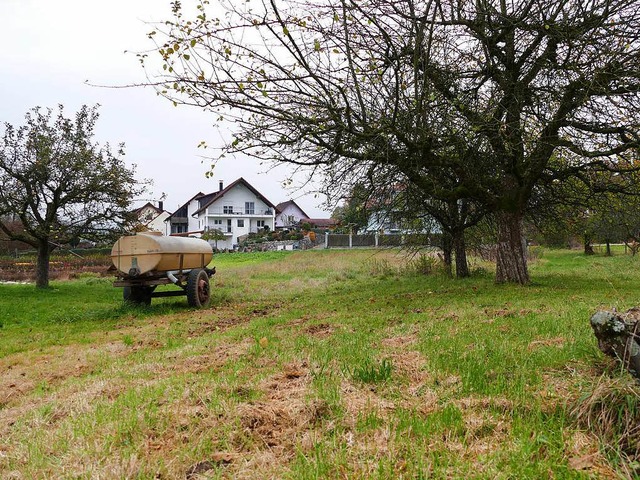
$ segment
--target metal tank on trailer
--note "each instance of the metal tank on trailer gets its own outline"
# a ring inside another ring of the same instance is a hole
[[[209,243],[201,239],[184,237],[164,236],[158,232],[144,232],[134,235],[121,236],[113,245],[111,255],[113,266],[117,271],[114,286],[124,287],[123,296],[126,302],[150,305],[151,298],[186,295],[190,306],[201,308],[208,306],[210,299],[210,278],[215,272],[215,268],[209,270],[208,265],[212,260],[213,252]],[[179,286],[181,290],[167,291],[156,291],[157,286],[172,284]]]

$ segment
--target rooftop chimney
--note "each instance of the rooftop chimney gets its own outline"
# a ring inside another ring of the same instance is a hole
[[[223,181],[221,180],[219,180],[219,191],[222,191],[224,187]]]
[[[162,200],[158,202],[158,208],[160,211],[164,211],[163,205],[163,201]]]

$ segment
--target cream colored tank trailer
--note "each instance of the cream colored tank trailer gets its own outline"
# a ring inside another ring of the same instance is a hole
[[[133,235],[120,237],[113,246],[111,253],[112,263],[117,271],[114,286],[124,287],[123,297],[126,302],[149,305],[152,298],[186,295],[190,306],[200,308],[208,306],[210,302],[210,278],[216,270],[207,268],[214,254],[209,243],[201,239],[181,237],[168,237],[156,232],[144,232]],[[158,285],[175,284],[180,290],[163,291],[155,292]]]

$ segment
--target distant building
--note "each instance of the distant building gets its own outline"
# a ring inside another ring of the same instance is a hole
[[[159,201],[157,207],[150,202],[133,211],[137,216],[138,221],[143,230],[147,230],[160,232],[166,235],[167,233],[167,225],[165,222],[167,218],[171,215],[168,211],[164,210],[162,201]]]
[[[275,226],[276,206],[243,178],[239,178],[225,188],[221,180],[218,191],[206,194],[199,192],[190,199],[167,218],[168,228],[172,235],[184,235],[201,236],[206,230],[219,230],[226,238],[217,241],[218,248],[232,248],[239,243],[238,237],[257,232],[265,229],[274,230]]]
[[[309,223],[313,228],[334,230],[338,225],[338,221],[331,218],[311,218],[292,200],[280,203],[276,207],[276,229],[296,229],[305,223]]]
[[[337,219],[330,218],[309,218],[304,221],[311,224],[312,228],[327,230],[333,230],[340,225]]]
[[[290,200],[278,204],[276,207],[276,228],[283,229],[296,228],[298,224],[305,221],[310,217],[298,206],[294,200]]]

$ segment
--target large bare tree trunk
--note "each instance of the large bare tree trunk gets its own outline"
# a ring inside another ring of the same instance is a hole
[[[470,273],[469,272],[468,264],[466,254],[466,248],[464,236],[464,232],[453,232],[453,241],[455,254],[456,270],[456,278],[462,278],[469,277]]]
[[[49,284],[49,269],[51,250],[48,242],[46,241],[39,244],[38,249],[36,271],[36,288],[48,288]]]
[[[520,213],[508,212],[502,212],[497,215],[498,229],[497,259],[496,274],[496,282],[501,283],[505,282],[522,284],[523,285],[529,283],[529,278],[527,266],[527,261],[526,248],[523,237],[522,228],[522,216]]]

